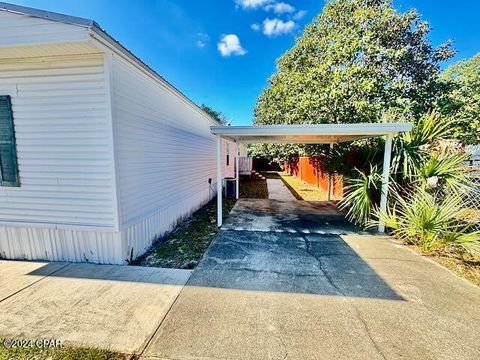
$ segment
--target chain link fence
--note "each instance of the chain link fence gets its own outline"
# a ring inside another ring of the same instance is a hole
[[[474,228],[478,231],[480,231],[480,167],[475,166],[470,168],[469,175],[469,179],[471,186],[471,188],[469,192],[465,194],[465,202],[468,210],[467,214],[469,222],[474,224]]]
[[[475,230],[480,231],[480,145],[469,145],[464,148],[466,152],[470,157],[466,164],[468,168],[469,180],[471,187],[471,189],[465,194],[464,198],[468,212],[467,210],[468,221],[474,224]]]

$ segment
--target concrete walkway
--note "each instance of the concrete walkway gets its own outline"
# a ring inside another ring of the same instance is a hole
[[[11,261],[0,261],[0,337],[20,339],[59,339],[65,343],[82,346],[105,348],[128,353],[141,352],[153,335],[191,274],[191,271],[166,269],[119,266]]]
[[[320,203],[308,203],[300,201],[240,200],[158,330],[145,352],[145,356],[157,359],[472,359],[480,359],[480,289],[386,237],[362,233],[350,225],[330,206]]]
[[[285,185],[281,179],[271,179],[267,178],[266,181],[267,181],[268,197],[268,198],[272,200],[291,201],[295,200],[294,196],[291,192]]]

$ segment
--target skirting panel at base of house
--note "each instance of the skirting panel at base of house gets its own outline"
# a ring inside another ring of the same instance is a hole
[[[78,262],[86,262],[102,264],[128,264],[131,260],[135,259],[149,249],[155,240],[173,230],[180,222],[209,201],[215,195],[213,191],[200,192],[194,197],[175,204],[153,214],[119,232],[111,231],[94,231],[39,227],[0,226],[0,259],[32,260]]]
[[[6,226],[0,226],[0,258],[6,259],[29,260],[63,261],[68,262],[85,262],[109,264],[122,264],[126,261],[122,253],[121,235],[119,232],[97,231],[88,231],[64,229],[7,226]]]
[[[132,225],[129,225],[126,229],[122,231],[122,242],[125,247],[125,259],[135,259],[145,253],[152,245],[154,241],[164,236],[170,232],[182,221],[211,200],[215,196],[214,187],[198,193],[194,196],[184,200],[152,214],[140,221]]]

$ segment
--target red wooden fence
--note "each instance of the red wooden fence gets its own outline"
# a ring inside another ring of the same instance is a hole
[[[328,193],[330,175],[323,170],[321,160],[319,157],[301,157],[291,159],[285,162],[285,172],[302,180],[307,183],[315,186],[322,190],[327,194]],[[343,198],[343,178],[337,174],[332,174],[331,177],[332,186],[331,199],[339,199]]]

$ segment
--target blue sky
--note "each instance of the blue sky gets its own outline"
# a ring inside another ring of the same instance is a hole
[[[324,0],[144,0],[130,1],[96,0],[35,0],[15,1],[11,3],[94,19],[109,33],[198,104],[204,103],[223,112],[232,120],[234,125],[250,124],[253,117],[253,109],[258,96],[266,85],[268,77],[275,71],[275,60],[294,44],[294,36],[301,34],[302,28],[319,13],[324,5]],[[415,7],[433,27],[431,37],[433,44],[439,44],[449,39],[453,40],[457,53],[455,60],[468,58],[480,51],[480,28],[478,18],[480,11],[480,0],[394,0],[395,7],[402,12]],[[255,29],[251,28],[253,24],[259,25]]]

